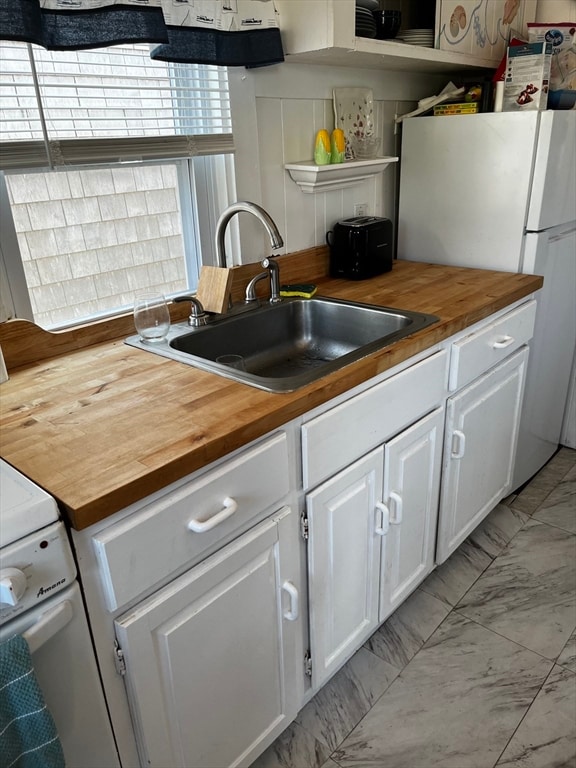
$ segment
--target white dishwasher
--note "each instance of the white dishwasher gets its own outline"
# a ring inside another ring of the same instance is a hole
[[[16,635],[23,635],[28,642],[35,674],[59,735],[67,768],[119,768],[119,761],[100,680],[71,548],[54,499],[0,458],[0,642]]]

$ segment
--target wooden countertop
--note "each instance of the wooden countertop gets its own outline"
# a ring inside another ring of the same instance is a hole
[[[391,273],[357,283],[326,279],[318,280],[318,294],[435,314],[441,321],[291,394],[268,393],[123,344],[123,338],[93,343],[87,347],[10,369],[10,378],[0,388],[0,456],[56,498],[74,528],[82,529],[202,467],[503,308],[541,288],[542,278],[535,276],[397,261]],[[11,330],[0,326],[0,346]]]

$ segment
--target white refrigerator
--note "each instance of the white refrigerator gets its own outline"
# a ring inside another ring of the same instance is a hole
[[[540,275],[544,276],[544,288],[539,292],[535,334],[531,346],[513,485],[517,490],[550,459],[566,433],[573,414],[568,403],[576,344],[576,111],[542,111],[413,118],[403,122],[398,223],[398,258],[402,259]]]

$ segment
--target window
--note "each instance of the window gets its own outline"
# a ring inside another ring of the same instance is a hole
[[[218,67],[150,61],[148,45],[126,45],[89,51],[49,52],[21,43],[0,43],[0,124],[2,129],[0,191],[2,207],[0,237],[0,276],[6,274],[0,298],[6,314],[27,317],[46,328],[60,327],[130,307],[136,290],[149,287],[170,295],[195,289],[202,256],[213,264],[212,248],[214,221],[233,196],[234,181],[231,126],[226,69]]]

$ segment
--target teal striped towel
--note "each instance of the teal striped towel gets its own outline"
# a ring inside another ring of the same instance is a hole
[[[34,672],[31,656],[27,642],[22,636],[16,635],[0,643],[0,768],[64,768],[65,764],[61,744],[52,718],[46,706]]]

